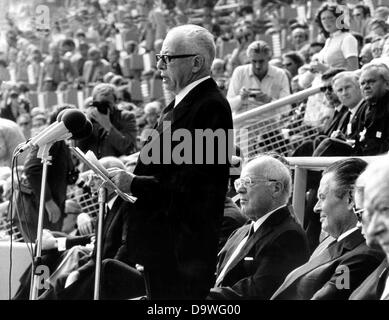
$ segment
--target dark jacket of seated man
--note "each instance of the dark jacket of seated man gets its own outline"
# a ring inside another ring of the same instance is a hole
[[[389,264],[387,259],[384,259],[380,265],[366,278],[363,282],[350,296],[349,300],[380,300],[384,290],[389,270]]]
[[[379,99],[376,103],[368,102],[363,115],[363,123],[359,137],[356,141],[354,155],[363,155],[365,156],[382,154],[389,150],[389,90],[384,96]]]
[[[309,251],[305,234],[301,227],[292,216],[286,206],[284,206],[275,211],[269,217],[258,229],[255,233],[251,235],[236,258],[227,269],[221,283],[216,287],[212,289],[208,299],[269,299],[276,289],[282,282],[288,273],[295,268],[307,261],[309,255]],[[217,276],[222,270],[237,246],[247,234],[251,224],[246,224],[233,233],[220,253],[217,268]]]
[[[339,241],[335,242],[331,245],[319,255],[302,266],[289,274],[282,285],[277,290],[271,299],[276,300],[343,300],[348,299],[352,291],[358,287],[362,282],[380,263],[384,256],[380,251],[369,248],[359,229],[355,229],[352,233]]]
[[[102,259],[109,259],[107,258],[117,259],[127,263],[126,244],[127,230],[129,215],[127,214],[129,203],[118,197],[114,202],[112,208],[108,213],[104,219],[102,245]],[[66,288],[62,288],[60,284],[57,288],[52,288],[39,299],[93,299],[93,290],[95,271],[96,245],[91,256],[77,271],[79,272],[79,279]]]

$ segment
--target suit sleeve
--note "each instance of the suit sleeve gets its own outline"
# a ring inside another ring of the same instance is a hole
[[[131,153],[136,145],[137,129],[136,119],[134,114],[130,112],[122,112],[120,122],[122,127],[120,130],[115,127],[115,123],[114,122],[112,128],[107,136],[107,140],[119,153],[123,155],[127,155]]]
[[[255,257],[252,263],[255,263],[253,272],[250,276],[243,278],[237,282],[231,287],[225,287],[213,288],[209,297],[212,299],[227,299],[252,298],[264,300],[270,299],[272,295],[281,284],[290,271],[301,265],[307,260],[308,252],[306,242],[303,236],[297,232],[292,230],[283,233],[273,240],[265,249],[260,251],[260,255]],[[244,261],[243,263],[249,263],[252,261]]]
[[[336,269],[330,280],[319,290],[315,293],[311,300],[347,300],[351,294],[374,270],[378,266],[381,261],[375,256],[371,254],[359,254],[357,255],[353,255],[341,262]]]

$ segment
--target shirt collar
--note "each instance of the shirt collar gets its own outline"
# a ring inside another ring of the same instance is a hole
[[[190,91],[194,88],[199,84],[204,81],[210,78],[210,76],[206,76],[193,82],[189,84],[180,91],[175,97],[175,102],[174,107],[176,107]]]
[[[267,77],[273,77],[274,75],[274,70],[273,65],[272,67],[269,63],[268,68],[266,75],[265,75],[262,80],[266,78]],[[253,71],[253,69],[250,63],[249,73],[249,77],[256,77],[256,76]]]
[[[285,207],[285,205],[281,205],[283,206],[277,207],[277,208],[273,210],[261,217],[256,221],[254,223],[254,232],[256,232],[261,225],[275,212],[284,207]]]
[[[118,197],[118,195],[114,196],[111,200],[108,201],[107,205],[110,210],[112,210],[113,205],[114,203]]]
[[[348,230],[342,234],[337,238],[337,242],[339,242],[343,239],[345,238],[352,233],[358,229],[358,227],[354,227],[354,228]]]

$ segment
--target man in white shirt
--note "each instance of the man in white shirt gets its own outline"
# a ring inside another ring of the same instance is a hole
[[[227,98],[234,113],[239,113],[284,97],[290,95],[290,86],[288,78],[285,71],[269,64],[272,55],[269,45],[263,41],[254,41],[247,47],[247,55],[252,63],[236,67],[231,78],[227,94]]]
[[[290,173],[286,166],[278,160],[266,155],[253,159],[243,168],[240,179],[235,180],[235,188],[239,194],[242,213],[252,220],[247,224],[238,229],[232,234],[219,254],[216,283],[208,298],[213,299],[269,299],[288,272],[306,261],[309,254],[306,236],[300,225],[295,220],[288,210],[287,205],[291,190],[291,178]]]
[[[357,217],[354,213],[353,189],[357,178],[365,168],[367,163],[359,158],[350,158],[335,162],[324,171],[318,192],[318,201],[314,210],[320,217],[323,230],[336,240],[314,258],[302,266],[292,271],[286,278],[284,282],[271,299],[278,300],[341,300],[348,299],[352,291],[361,284],[364,279],[379,265],[383,257],[381,252],[368,247],[365,240],[357,226]]]

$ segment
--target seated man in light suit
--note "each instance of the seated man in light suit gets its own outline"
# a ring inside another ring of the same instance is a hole
[[[215,286],[211,290],[208,299],[269,299],[288,273],[308,259],[309,254],[306,236],[301,227],[295,220],[289,211],[287,205],[291,190],[291,178],[290,173],[286,166],[278,160],[270,156],[263,155],[251,161],[243,168],[240,179],[235,180],[235,187],[240,197],[241,210],[252,221],[238,229],[233,233],[219,254],[217,269],[217,278]],[[252,235],[248,234],[252,227]]]
[[[372,162],[357,180],[357,185],[355,199],[360,199],[358,207],[362,224],[362,229],[365,235],[368,246],[378,246],[385,252],[386,258],[382,262],[370,275],[350,296],[350,300],[389,300],[389,250],[388,246],[389,232],[389,190],[389,167],[388,158]]]
[[[299,268],[291,272],[280,287],[271,298],[275,300],[335,300],[348,299],[352,291],[376,268],[383,258],[382,253],[367,246],[364,238],[357,226],[357,218],[353,211],[354,204],[353,191],[356,180],[366,166],[366,162],[356,158],[350,158],[345,160],[335,162],[324,171],[318,192],[318,201],[314,209],[316,213],[320,214],[321,228],[336,240],[318,255]]]

